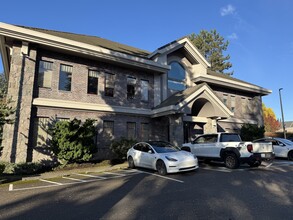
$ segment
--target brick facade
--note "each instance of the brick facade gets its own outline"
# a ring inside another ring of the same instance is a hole
[[[270,91],[229,77],[224,80],[216,74],[208,74],[209,64],[200,54],[187,38],[183,38],[161,47],[152,54],[145,51],[93,37],[60,32],[17,27],[13,26],[5,26],[8,30],[5,46],[11,49],[12,54],[6,53],[3,57],[10,66],[6,68],[8,79],[8,96],[12,98],[12,105],[16,110],[14,124],[4,126],[2,160],[11,162],[50,161],[55,159],[50,149],[50,136],[47,131],[49,124],[55,120],[65,120],[77,118],[83,121],[89,118],[96,120],[96,134],[95,141],[98,151],[94,159],[105,159],[113,156],[109,149],[112,140],[129,136],[127,126],[131,124],[132,128],[131,133],[138,140],[161,140],[180,145],[199,132],[232,131],[238,132],[243,123],[263,124],[261,95],[270,94]],[[178,62],[183,68],[186,76],[179,80],[187,87],[185,91],[169,90],[168,85],[168,74],[170,62]],[[39,87],[39,69],[40,61],[50,62],[50,73],[45,86]],[[97,94],[88,94],[89,71],[95,71],[95,82],[98,81]],[[62,70],[63,82],[70,82],[70,88],[60,89],[60,70]],[[14,33],[25,34],[28,43],[14,38]],[[148,101],[143,100],[142,92],[148,85]],[[114,83],[114,96],[106,96],[105,87],[111,87],[107,91],[111,94]],[[106,80],[108,75],[112,73],[113,83]],[[130,76],[131,86],[127,81]],[[237,87],[238,83],[242,84],[241,88]],[[106,132],[105,125],[110,126]],[[131,98],[126,97],[131,92]],[[205,91],[199,92],[203,87]],[[215,78],[215,83],[210,79]],[[38,38],[34,37],[37,32]],[[194,92],[189,95],[188,91]]]

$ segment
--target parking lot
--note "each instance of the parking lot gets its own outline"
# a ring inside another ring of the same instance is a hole
[[[139,169],[124,169],[101,172],[94,172],[72,173],[61,177],[22,181],[0,188],[1,193],[0,210],[0,219],[162,219],[166,218],[175,219],[291,219],[293,212],[292,208],[293,202],[293,162],[285,160],[275,160],[273,164],[265,163],[257,168],[250,168],[244,165],[238,169],[232,170],[226,169],[222,163],[212,163],[208,164],[200,163],[200,167],[197,171],[161,176],[151,170]]]
[[[82,184],[83,183],[94,182],[112,179],[127,177],[140,174],[156,176],[158,178],[162,178],[170,181],[174,181],[180,183],[184,183],[184,181],[180,180],[180,176],[176,175],[172,175],[162,176],[153,171],[144,169],[124,169],[114,172],[97,172],[73,173],[59,177],[50,178],[46,179],[40,178],[35,181],[24,181],[20,184],[9,184],[8,191],[32,190],[36,189],[54,187],[70,185]],[[281,167],[293,166],[293,161],[281,160],[276,160],[272,163],[263,163],[260,167],[256,168],[251,168],[248,166],[243,165],[239,168],[234,170],[226,168],[223,163],[214,162],[207,164],[201,163],[200,171],[195,171],[198,172],[207,171],[228,173],[235,172],[251,172],[254,170],[266,170],[282,172],[288,172]]]

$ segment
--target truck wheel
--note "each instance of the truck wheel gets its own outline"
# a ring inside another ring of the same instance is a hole
[[[226,154],[226,155],[224,159],[225,166],[230,169],[234,169],[239,167],[240,164],[238,159],[236,155],[233,153],[230,153]]]
[[[293,150],[289,151],[288,156],[288,160],[293,161],[293,151],[291,151]]]

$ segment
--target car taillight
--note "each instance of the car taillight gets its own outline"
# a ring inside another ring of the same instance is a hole
[[[251,153],[253,150],[253,145],[252,144],[248,144],[247,146],[247,150]]]

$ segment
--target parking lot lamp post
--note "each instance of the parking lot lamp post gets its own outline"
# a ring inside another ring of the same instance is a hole
[[[280,88],[279,91],[280,104],[281,108],[282,120],[282,124],[283,128],[284,138],[286,138],[286,133],[285,126],[284,117],[282,103],[281,90],[284,88]]]

